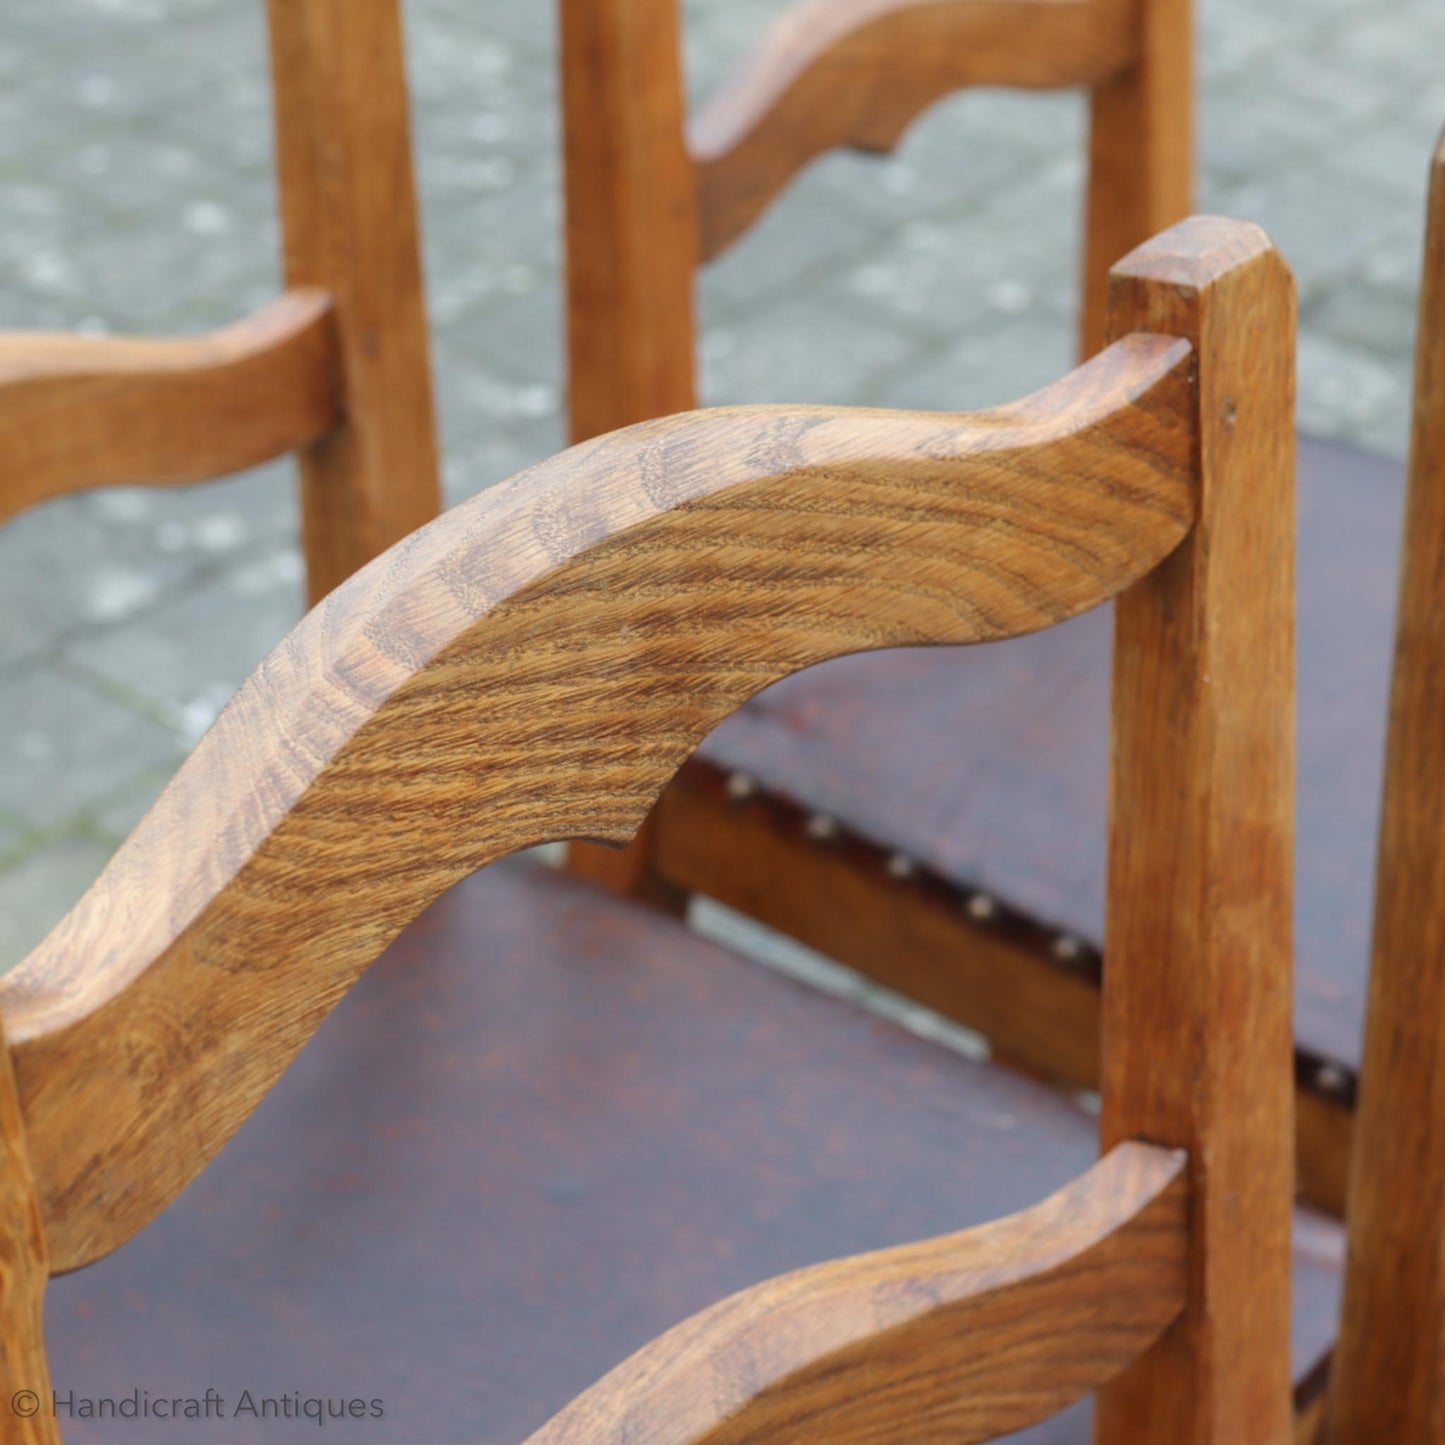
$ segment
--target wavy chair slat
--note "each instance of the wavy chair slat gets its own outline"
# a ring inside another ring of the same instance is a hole
[[[1135,7],[1129,0],[823,0],[807,0],[779,16],[735,75],[699,114],[689,134],[696,165],[702,261],[721,254],[752,225],[795,173],[817,156],[840,146],[883,154],[894,148],[912,121],[950,92],[977,86],[1050,89],[1098,85],[1125,70],[1137,51]]]
[[[209,335],[183,339],[104,338],[26,333],[0,334],[0,449],[7,461],[0,483],[0,522],[33,503],[83,488],[126,483],[187,484],[246,468],[317,441],[338,418],[338,379],[333,307],[325,292],[299,289],[246,319]]]
[[[650,422],[564,453],[458,508],[361,572],[304,621],[250,680],[81,904],[0,988],[56,1270],[71,1268],[114,1248],[164,1206],[221,1146],[345,989],[399,929],[452,883],[501,854],[554,838],[628,839],[673,771],[719,719],[778,676],[843,653],[899,644],[976,642],[1034,630],[1102,602],[1154,567],[1186,534],[1192,513],[1191,349],[1182,341],[1137,335],[1032,399],[979,417],[776,407],[742,408]]]
[[[1065,1188],[1028,1210],[958,1234],[820,1265],[762,1283],[714,1306],[653,1341],[577,1399],[531,1438],[529,1445],[793,1445],[825,1438],[837,1445],[879,1445],[899,1438],[901,1420],[917,1445],[968,1445],[1030,1426],[1096,1389],[1145,1351],[1181,1312],[1188,1293],[1188,1188],[1184,1154],[1126,1142]]]

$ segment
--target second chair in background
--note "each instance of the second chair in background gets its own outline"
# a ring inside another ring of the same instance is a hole
[[[757,699],[710,738],[669,789],[636,848],[616,856],[578,847],[572,866],[612,887],[676,908],[697,893],[742,911],[985,1034],[997,1053],[1049,1078],[1092,1088],[1098,1079],[1105,800],[1098,782],[1107,746],[1108,616],[1096,615],[1004,653],[981,648],[962,658],[907,651],[842,661],[790,680]],[[831,143],[881,147],[947,87],[981,82],[1092,87],[1084,347],[1092,347],[1102,271],[1120,252],[1189,197],[1190,15],[1176,0],[1115,7],[1108,4],[807,3],[777,24],[752,63],[684,136],[674,0],[626,5],[588,2],[563,5],[566,76],[572,401],[576,435],[693,404],[693,269],[731,240],[795,167]],[[1378,805],[1402,481],[1398,467],[1352,450],[1301,441],[1301,805],[1296,1053],[1301,1190],[1335,1215],[1343,1212],[1366,983],[1374,821]]]

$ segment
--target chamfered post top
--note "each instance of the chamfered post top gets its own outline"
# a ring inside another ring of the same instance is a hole
[[[1209,215],[1197,215],[1186,218],[1153,237],[1120,259],[1111,270],[1111,291],[1127,281],[1145,281],[1167,284],[1193,292],[1203,291],[1232,272],[1265,256],[1273,256],[1283,266],[1268,234],[1253,222]]]

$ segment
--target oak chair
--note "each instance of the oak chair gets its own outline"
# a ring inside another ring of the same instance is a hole
[[[619,856],[577,845],[572,868],[621,892],[679,912],[698,894],[745,913],[983,1033],[998,1054],[1052,1079],[1087,1088],[1098,1083],[1110,622],[1098,614],[1008,652],[892,654],[837,663],[783,683],[739,712],[686,764],[632,847]],[[573,438],[694,404],[694,269],[736,237],[795,169],[829,145],[887,149],[913,117],[950,88],[977,83],[1091,86],[1083,347],[1096,347],[1104,274],[1115,257],[1189,208],[1191,165],[1190,7],[1181,0],[1060,4],[1053,0],[811,0],[786,14],[733,81],[684,133],[675,0],[565,0],[562,5],[571,402]],[[1299,452],[1302,527],[1300,963],[1296,1005],[1299,1160],[1304,1195],[1337,1216],[1343,1213],[1367,971],[1371,832],[1378,793],[1401,480],[1389,462],[1304,440]]]
[[[1098,1441],[1282,1444],[1290,1438],[1290,962],[1293,736],[1292,281],[1257,228],[1205,218],[1180,225],[1124,260],[1113,277],[1107,350],[1050,389],[979,416],[794,407],[738,408],[647,422],[546,461],[422,528],[327,596],[249,680],[83,901],[0,988],[0,1368],[8,1395],[58,1393],[67,1441],[97,1439],[84,1399],[268,1391],[377,1400],[394,1437],[560,1441],[979,1440],[1030,1427],[1032,1441],[1082,1439],[1083,1421],[1059,1409],[1095,1390]],[[701,737],[764,684],[833,656],[894,645],[986,642],[1050,628],[1117,595],[1104,1070],[1097,1123],[1059,1089],[950,1053],[730,954],[666,916],[509,854],[550,839],[624,843]],[[1295,1258],[1294,1356],[1311,1362],[1333,1329],[1333,1273],[1305,1248]],[[58,1420],[23,1397],[0,1438],[55,1445]],[[212,1433],[248,1439],[232,1415]]]
[[[358,567],[438,513],[440,497],[400,18],[396,0],[267,0],[286,291],[276,302],[233,326],[192,339],[102,338],[15,332],[0,334],[0,522],[36,502],[82,488],[121,483],[180,485],[216,477],[295,451],[300,466],[302,539],[310,599],[317,601]]]

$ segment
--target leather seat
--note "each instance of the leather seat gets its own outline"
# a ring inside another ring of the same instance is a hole
[[[716,768],[752,777],[766,791],[830,816],[848,830],[901,852],[965,889],[982,890],[1010,911],[1097,947],[1102,940],[1111,612],[1103,609],[1003,648],[898,651],[845,658],[798,674],[762,693],[707,739],[700,756]],[[1343,447],[1302,440],[1299,449],[1299,700],[1296,1039],[1306,1056],[1357,1069],[1368,966],[1371,905],[1405,478],[1400,464]]]
[[[339,1007],[219,1158],[152,1226],[108,1259],[54,1283],[47,1296],[47,1334],[59,1397],[194,1396],[214,1386],[232,1411],[240,1395],[382,1399],[386,1416],[353,1427],[370,1440],[519,1442],[575,1394],[661,1330],[735,1289],[809,1262],[958,1229],[1030,1204],[1084,1169],[1095,1156],[1095,1120],[1071,1098],[1015,1073],[968,1059],[742,958],[660,916],[521,858],[496,865],[450,892],[404,934]],[[1308,1367],[1333,1335],[1341,1241],[1337,1226],[1301,1215],[1296,1263],[1296,1366]],[[316,1439],[314,1422],[230,1417],[175,1426],[195,1441]],[[133,1424],[61,1416],[68,1443],[138,1438]],[[1088,1439],[1086,1403],[1019,1438],[1053,1443]]]

